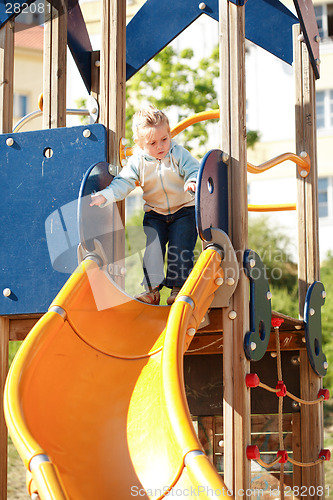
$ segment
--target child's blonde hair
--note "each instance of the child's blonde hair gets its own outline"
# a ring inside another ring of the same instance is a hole
[[[170,134],[170,128],[169,121],[167,117],[164,113],[153,106],[149,106],[141,109],[134,114],[132,123],[133,137],[135,142],[139,141],[149,133],[149,129],[158,127],[165,124]]]

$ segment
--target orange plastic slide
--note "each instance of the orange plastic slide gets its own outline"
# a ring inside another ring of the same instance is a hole
[[[86,259],[73,274],[58,295],[47,312],[36,325],[23,343],[10,369],[5,390],[5,415],[11,437],[28,471],[28,487],[30,494],[38,491],[39,499],[103,500],[141,498],[157,499],[166,496],[205,498],[230,498],[220,477],[205,455],[194,430],[186,400],[183,377],[183,355],[213,298],[215,291],[222,281],[221,256],[217,248],[211,247],[203,252],[172,307],[146,305],[124,294],[92,258]]]

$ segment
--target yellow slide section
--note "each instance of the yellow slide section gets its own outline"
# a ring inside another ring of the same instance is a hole
[[[93,259],[86,259],[70,278],[47,312],[36,325],[23,343],[10,369],[5,390],[5,415],[11,436],[28,470],[28,487],[30,492],[37,491],[41,499],[101,500],[141,498],[163,498],[170,490],[170,496],[202,498],[230,498],[219,475],[204,453],[195,433],[186,401],[183,377],[183,355],[213,298],[223,276],[220,252],[212,246],[203,252],[172,308],[146,305],[125,295]]]

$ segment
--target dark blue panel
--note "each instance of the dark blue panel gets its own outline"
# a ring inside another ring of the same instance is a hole
[[[28,5],[29,5],[35,0],[0,0],[0,28],[9,20],[14,17],[18,15],[21,10]]]
[[[127,27],[126,36],[126,61],[127,65],[126,72],[126,80],[132,76],[143,66],[177,36],[198,17],[204,12],[199,9],[199,0],[193,0],[171,1],[169,0],[147,0],[146,2],[130,22]],[[217,0],[206,0],[206,11],[212,11],[212,8],[217,8]]]
[[[129,23],[127,27],[127,59],[126,78],[129,79],[134,74],[203,13],[207,14],[217,21],[219,20],[218,0],[208,0],[204,10],[199,10],[199,0],[184,0],[180,2],[171,2],[167,0],[148,0]],[[292,25],[299,21],[279,0],[248,0],[245,6],[245,34],[246,38],[288,63],[293,63]]]
[[[86,25],[82,13],[81,9],[77,0],[70,0],[68,7],[69,9],[68,14],[67,43],[85,85],[90,94],[91,89],[91,56],[92,48]]]
[[[77,264],[76,249],[79,241],[77,223],[77,200],[81,182],[88,167],[97,161],[106,161],[106,131],[104,125],[94,125],[46,130],[13,134],[4,134],[0,136],[0,166],[1,176],[0,217],[1,244],[0,249],[1,266],[0,283],[0,314],[44,313]],[[4,296],[2,291],[8,287],[12,292],[8,298]],[[84,137],[82,132],[87,129],[91,131],[90,137]],[[49,147],[53,153],[51,157],[45,156],[45,152]],[[13,145],[6,145],[7,138],[15,139]]]
[[[321,309],[325,302],[326,294],[323,283],[316,281],[311,285],[310,285],[307,291],[305,302],[304,311],[305,335],[307,351],[310,364],[313,370],[318,376],[323,377],[327,374],[327,360],[322,348],[322,336],[321,313]]]
[[[246,38],[289,64],[293,63],[293,51],[292,28],[293,24],[298,23],[298,19],[282,3],[277,0],[249,0],[245,6],[245,34]]]
[[[210,227],[218,228],[228,234],[228,166],[222,160],[222,151],[216,149],[208,152],[203,159],[199,170],[197,182],[196,197],[196,220],[198,232],[201,239],[205,241],[211,241],[212,237]]]

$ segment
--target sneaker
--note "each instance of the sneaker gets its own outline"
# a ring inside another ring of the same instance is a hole
[[[180,287],[173,287],[173,288],[170,295],[167,300],[167,305],[172,305],[174,302],[180,290]]]
[[[145,303],[153,305],[159,305],[160,299],[160,295],[159,290],[156,288],[152,290],[144,292],[134,297],[138,300]]]

